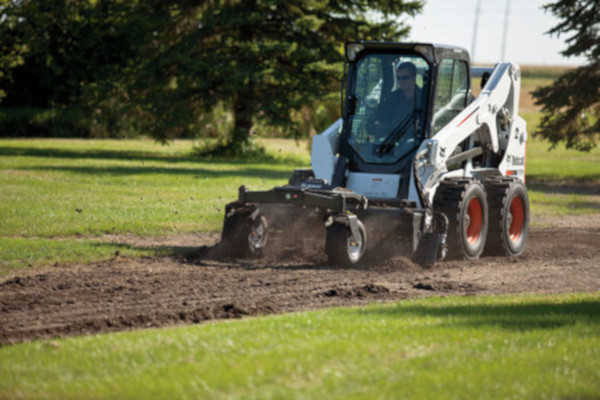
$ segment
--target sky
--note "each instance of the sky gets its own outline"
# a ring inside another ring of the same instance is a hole
[[[508,25],[504,61],[511,61],[521,65],[581,65],[586,63],[585,58],[567,58],[558,53],[566,48],[564,41],[568,36],[549,35],[545,33],[560,22],[553,14],[540,8],[550,0],[480,0],[480,9],[475,50],[473,55],[472,42],[477,4],[478,0],[427,0],[422,13],[405,21],[411,26],[410,41],[456,45],[466,48],[471,54],[472,64],[488,65],[501,61],[504,23],[507,1],[509,5]]]

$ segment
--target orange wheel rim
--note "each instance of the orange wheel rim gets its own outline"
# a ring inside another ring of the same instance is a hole
[[[472,244],[477,242],[480,238],[483,224],[483,213],[481,203],[478,198],[473,198],[469,203],[467,211],[469,218],[469,223],[467,229],[467,238],[468,242]]]
[[[518,241],[521,237],[523,232],[524,224],[524,211],[523,202],[520,197],[515,197],[512,201],[510,205],[511,223],[510,221],[509,234],[510,240],[514,242]]]

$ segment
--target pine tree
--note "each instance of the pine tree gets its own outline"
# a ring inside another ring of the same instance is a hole
[[[173,25],[151,47],[152,56],[141,68],[144,72],[138,82],[138,88],[155,123],[152,129],[160,140],[167,139],[169,134],[177,135],[188,124],[192,124],[200,111],[209,111],[219,104],[227,104],[234,117],[233,129],[225,147],[232,153],[243,152],[248,145],[253,125],[257,122],[291,131],[299,129],[291,122],[290,112],[321,98],[327,94],[339,90],[344,41],[356,40],[397,40],[409,33],[402,16],[414,15],[422,9],[421,1],[357,0],[308,0],[297,2],[285,0],[224,0],[196,2],[181,1],[172,9]]]
[[[559,36],[569,34],[566,40],[567,48],[560,53],[566,56],[585,56],[588,61],[586,65],[570,70],[562,75],[551,85],[537,89],[533,94],[536,100],[536,104],[541,105],[543,114],[539,128],[536,134],[549,140],[553,147],[560,143],[565,143],[566,147],[587,151],[596,146],[600,132],[600,0],[561,0],[545,5],[543,9],[548,10],[562,20],[547,33]]]

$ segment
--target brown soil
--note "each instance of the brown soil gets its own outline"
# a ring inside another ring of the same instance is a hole
[[[402,257],[393,257],[353,269],[341,269],[328,266],[325,257],[317,253],[300,257],[295,253],[290,253],[285,262],[269,260],[234,260],[218,256],[210,249],[218,239],[217,235],[171,237],[162,241],[151,241],[133,236],[110,237],[105,240],[131,243],[135,245],[180,247],[188,249],[181,256],[140,259],[115,258],[110,261],[88,265],[51,267],[35,273],[14,275],[0,279],[0,345],[42,338],[202,322],[210,320],[361,304],[427,296],[454,295],[490,295],[510,293],[550,293],[600,290],[600,219],[597,215],[585,218],[586,223],[579,217],[562,217],[562,223],[552,228],[536,228],[531,231],[527,249],[524,255],[518,258],[487,257],[471,262],[442,262],[425,269]]]

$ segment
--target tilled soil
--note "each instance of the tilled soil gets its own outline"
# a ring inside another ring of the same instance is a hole
[[[552,228],[539,228],[531,230],[526,253],[519,258],[485,257],[473,262],[457,261],[441,262],[430,268],[423,268],[400,256],[378,261],[372,260],[361,268],[343,269],[328,266],[324,254],[314,254],[301,257],[294,253],[282,260],[231,260],[210,250],[218,239],[217,235],[170,237],[168,242],[151,243],[146,239],[140,245],[199,248],[182,256],[141,259],[129,259],[117,256],[113,260],[88,265],[48,267],[41,272],[8,276],[0,280],[0,345],[43,338],[202,322],[210,320],[389,301],[427,296],[454,295],[489,295],[513,293],[592,291],[600,290],[600,219],[593,217],[566,217]],[[135,243],[141,239],[126,236],[107,238],[112,241]]]

